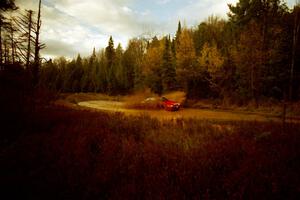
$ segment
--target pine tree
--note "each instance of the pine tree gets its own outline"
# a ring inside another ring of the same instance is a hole
[[[108,46],[107,45],[105,53],[106,55],[106,65],[108,73],[107,79],[108,81],[108,86],[107,90],[109,94],[111,94],[115,91],[113,91],[115,85],[115,81],[114,66],[113,68],[115,57],[115,53],[114,44],[112,36],[111,35],[109,39]]]
[[[166,37],[165,39],[165,43],[164,47],[163,56],[162,71],[162,80],[164,91],[168,91],[173,89],[175,88],[176,80],[175,78],[176,74],[175,68],[172,56],[171,47],[170,37]]]
[[[179,20],[178,25],[178,27],[176,33],[174,41],[172,43],[172,50],[175,58],[176,60],[176,50],[177,48],[180,44],[180,39],[182,31],[181,23]]]
[[[178,25],[178,26],[176,34],[176,41],[179,42],[179,39],[181,35],[182,31],[181,23],[179,20]]]
[[[118,90],[118,92],[122,92],[124,91],[126,87],[125,86],[127,85],[126,80],[126,72],[124,67],[122,63],[123,54],[123,50],[121,44],[119,43],[116,49],[114,69],[116,80],[116,90]]]

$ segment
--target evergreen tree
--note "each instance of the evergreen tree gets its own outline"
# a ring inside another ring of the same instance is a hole
[[[126,88],[125,86],[127,85],[126,80],[126,72],[122,62],[123,54],[124,53],[122,47],[120,43],[119,43],[116,49],[116,53],[115,60],[114,68],[116,80],[116,91],[120,93],[123,92]]]
[[[108,72],[106,64],[107,64],[106,58],[105,51],[103,48],[100,52],[99,61],[99,70],[97,76],[99,79],[98,86],[98,90],[103,93],[107,93],[108,83],[108,78],[107,80],[108,74]]]
[[[166,37],[165,40],[164,50],[163,53],[162,72],[162,80],[164,91],[169,91],[175,89],[176,85],[176,73],[174,64],[172,56],[171,48],[171,44],[170,37]]]
[[[112,95],[114,87],[116,81],[115,80],[114,68],[115,54],[114,44],[112,36],[111,35],[109,39],[108,46],[107,45],[105,53],[106,55],[106,65],[108,73],[107,75],[108,85],[107,92]]]
[[[181,23],[179,20],[178,25],[178,26],[176,34],[176,41],[179,42],[179,39],[181,35],[182,31]]]

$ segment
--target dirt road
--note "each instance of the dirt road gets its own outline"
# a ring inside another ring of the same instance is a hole
[[[170,112],[163,110],[142,110],[128,109],[124,108],[124,102],[106,101],[86,101],[78,103],[79,106],[106,111],[115,112],[121,112],[127,115],[148,115],[157,118],[161,120],[166,120],[186,118],[200,119],[213,120],[222,120],[245,121],[281,121],[281,119],[275,116],[265,114],[251,113],[246,113],[226,111],[213,110],[197,109],[186,109],[184,108],[177,112]]]

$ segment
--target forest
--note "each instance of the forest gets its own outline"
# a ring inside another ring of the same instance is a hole
[[[115,45],[111,35],[107,47],[98,51],[95,46],[90,57],[83,58],[78,54],[77,58],[71,60],[63,57],[47,60],[40,58],[39,51],[46,46],[39,42],[39,17],[32,11],[21,12],[17,17],[9,18],[1,17],[1,46],[0,61],[3,66],[19,63],[35,79],[36,85],[44,86],[48,89],[63,92],[99,92],[113,95],[130,93],[148,88],[158,94],[176,90],[181,90],[187,93],[188,98],[200,99],[205,98],[216,98],[225,99],[237,104],[253,100],[257,102],[262,99],[271,98],[279,100],[299,100],[299,88],[300,74],[299,64],[300,60],[299,29],[299,5],[289,10],[284,1],[276,0],[266,1],[241,1],[234,5],[228,5],[230,10],[227,20],[212,15],[196,27],[188,28],[179,21],[177,30],[173,37],[169,36],[148,38],[141,37],[130,39],[125,50],[120,44]]]
[[[195,99],[212,98],[226,99],[234,103],[242,103],[251,100],[259,101],[268,98],[280,100],[299,100],[300,71],[299,66],[300,61],[299,26],[299,6],[289,9],[283,1],[273,0],[266,1],[241,1],[235,5],[229,5],[228,19],[222,19],[216,16],[210,16],[196,27],[189,28],[179,22],[177,31],[172,38],[169,34],[163,37],[143,38],[132,38],[125,49],[119,44],[115,45],[112,37],[110,37],[106,48],[98,51],[94,48],[90,57],[83,58],[79,55],[71,60],[62,57],[44,62],[40,72],[40,84],[52,90],[57,90],[63,92],[98,92],[110,94],[125,94],[149,88],[155,93],[160,94],[174,90],[181,90],[186,92],[189,98]]]

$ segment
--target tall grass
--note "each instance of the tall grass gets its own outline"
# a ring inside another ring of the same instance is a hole
[[[24,198],[33,199],[246,199],[296,199],[300,191],[300,147],[300,125],[287,123],[284,127],[280,124],[264,122],[226,122],[180,119],[169,121],[159,121],[144,115],[129,117],[119,113],[114,114],[73,110],[61,107],[52,107],[40,111],[27,119],[21,136],[9,146],[1,147],[1,188],[12,197],[19,195]]]

